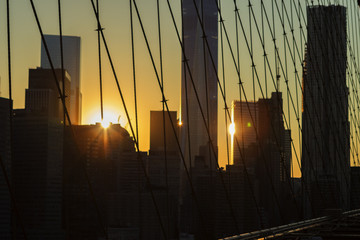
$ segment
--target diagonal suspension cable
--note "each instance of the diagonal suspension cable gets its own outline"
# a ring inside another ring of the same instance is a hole
[[[67,109],[65,102],[65,97],[62,92],[59,83],[52,60],[50,54],[42,29],[37,13],[33,0],[29,0],[31,5],[32,10],[34,15],[41,38],[51,69],[53,75],[53,79],[62,103],[63,107],[71,132],[73,139],[76,139],[74,130],[72,126],[68,110]],[[97,215],[99,222],[104,234],[105,238],[108,239],[108,234],[102,219],[99,207],[98,206],[94,193],[87,171],[84,165],[82,164],[82,169],[84,172],[91,196],[95,206]],[[79,158],[81,163],[85,163],[84,162],[84,157],[83,155]],[[76,143],[77,154],[78,153],[80,152],[79,147]]]

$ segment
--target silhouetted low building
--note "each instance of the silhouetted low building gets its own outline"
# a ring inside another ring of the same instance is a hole
[[[350,193],[351,205],[351,209],[360,209],[360,167],[351,167],[351,189]]]
[[[10,107],[12,103],[9,99],[1,98],[0,96],[0,157],[3,164],[5,168],[6,173],[8,176],[9,180],[11,180],[11,164],[10,131]],[[3,169],[0,169],[0,239],[9,240],[11,239],[11,201],[8,187],[6,181],[5,175],[3,173]]]
[[[37,69],[29,69],[29,86],[26,90],[25,104],[25,108],[30,112],[45,113],[50,117],[59,118],[57,119],[63,120],[63,106],[62,101],[60,97],[59,90],[56,83],[54,78],[53,71],[50,69],[35,68]],[[70,76],[65,69],[63,75],[60,69],[55,69],[55,73],[58,83],[61,92],[63,93],[63,87],[65,88],[65,104],[68,112],[70,108],[70,84],[71,80]],[[62,77],[64,74],[64,86],[63,86]]]
[[[64,190],[65,194],[64,209],[65,219],[64,224],[67,231],[67,237],[73,239],[96,239],[100,237],[104,237],[104,229],[110,226],[120,227],[123,218],[121,208],[127,204],[121,205],[120,199],[128,192],[133,190],[137,191],[142,180],[139,176],[143,177],[139,164],[139,160],[135,151],[134,143],[128,132],[118,124],[113,124],[105,129],[99,124],[94,125],[79,125],[67,129],[64,153]],[[136,211],[132,214],[136,215]]]
[[[59,120],[42,113],[33,113],[22,109],[20,110],[14,110],[13,127],[13,148],[12,171],[12,183],[14,194],[17,204],[28,239],[63,239],[62,218],[62,200],[63,188],[62,184],[63,168],[62,158],[63,142],[63,128]],[[23,239],[22,231],[19,224],[19,220],[14,213],[14,221],[16,225],[15,233],[16,235],[15,239]]]
[[[153,191],[163,223],[167,238],[172,239],[178,238],[178,210],[179,198],[180,176],[180,167],[181,161],[179,153],[179,147],[177,143],[178,139],[178,133],[177,112],[173,111],[168,112],[158,111],[150,111],[150,148],[147,160],[147,170],[149,177],[151,186],[149,186],[145,189],[148,195],[150,194],[150,188]],[[149,236],[142,239],[164,239],[153,206],[149,205],[152,201],[145,203],[150,207],[144,208],[143,225],[143,229],[142,234]],[[146,223],[145,219],[153,219]]]
[[[291,131],[284,128],[283,113],[282,92],[273,92],[270,98],[261,98],[255,102],[233,101],[232,108],[232,121],[235,127],[235,133],[232,137],[231,145],[233,160],[233,165],[241,167],[245,195],[242,200],[244,205],[244,223],[243,228],[245,232],[252,231],[264,227],[269,227],[292,221],[298,217],[298,211],[295,214],[293,210],[299,207],[300,203],[295,201],[291,189]]]
[[[177,111],[169,111],[169,113],[166,111],[150,111],[150,152],[162,152],[166,151],[168,155],[171,154],[178,153],[179,146],[177,145],[178,129],[179,131],[177,120]],[[175,128],[175,134],[173,133]]]

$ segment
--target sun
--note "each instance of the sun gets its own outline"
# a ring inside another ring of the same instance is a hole
[[[235,133],[235,124],[233,123],[231,123],[229,127],[229,133],[233,136]]]
[[[91,124],[100,123],[103,128],[105,129],[109,127],[113,124],[120,124],[121,126],[125,126],[127,121],[126,122],[126,118],[124,118],[122,112],[118,109],[110,107],[105,107],[104,110],[103,115],[103,119],[101,119],[101,115],[99,111],[97,109],[91,113],[91,117],[89,119],[89,123]]]
[[[105,129],[107,129],[112,123],[111,122],[104,119],[104,120],[101,121],[101,126]]]

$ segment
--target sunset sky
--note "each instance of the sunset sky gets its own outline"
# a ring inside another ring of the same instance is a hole
[[[88,124],[100,121],[100,112],[97,47],[96,19],[92,9],[90,0],[62,0],[63,22],[63,35],[81,36],[81,81],[82,103],[82,124]],[[13,98],[15,108],[23,108],[25,100],[25,90],[28,85],[28,69],[40,66],[40,36],[30,4],[28,0],[11,1],[11,37]],[[130,35],[129,0],[100,0],[100,18],[120,83],[131,117],[131,121],[135,124]],[[139,113],[139,123],[140,149],[148,152],[149,144],[149,132],[150,110],[158,110],[162,109],[161,95],[135,12],[134,12],[136,67]],[[180,100],[181,62],[181,52],[174,28],[166,2],[161,0],[162,35],[163,47],[164,87],[170,110],[179,111]],[[120,123],[125,126],[127,121],[104,48],[102,52],[105,114],[111,121],[117,122],[120,115]],[[137,0],[142,19],[150,42],[152,52],[159,69],[159,58],[156,11],[156,0]],[[8,97],[7,49],[6,40],[6,1],[0,1],[0,70],[1,82],[0,89],[2,97]],[[262,97],[260,89],[255,80],[255,98],[253,94],[253,82],[250,58],[241,29],[239,28],[240,43],[241,77],[247,92],[248,100],[257,100]],[[43,30],[44,34],[58,34],[57,0],[34,0]],[[228,45],[224,39],[225,68],[227,103],[230,107],[232,100],[239,99],[238,79]],[[226,133],[224,115],[224,104],[219,91],[219,110],[218,114],[219,124],[219,160],[221,167],[227,163],[225,139]],[[224,1],[222,8],[226,26],[232,46],[233,51],[236,51],[234,9],[233,1]],[[289,113],[293,139],[297,150],[298,157],[300,158],[298,128],[294,111],[291,106],[289,110],[284,79],[282,72],[280,89],[283,93],[285,116]],[[264,87],[264,61],[262,48],[255,28],[253,27],[253,40],[254,58],[262,87]],[[296,102],[296,88],[299,92],[300,87],[296,81],[298,76],[301,83],[301,56],[296,55],[296,64],[299,74],[295,76],[293,64],[287,49],[289,87]],[[239,1],[239,7],[247,37],[249,37],[249,9],[246,1]],[[276,34],[280,51],[280,58],[284,60],[284,39],[282,33],[282,28],[278,15],[276,15]],[[265,28],[266,45],[270,63],[274,73],[274,48],[269,29]],[[295,35],[299,50],[303,50],[304,40],[301,36],[298,20],[294,12]],[[180,30],[180,0],[170,0]],[[261,21],[259,1],[253,1],[257,20],[261,27]],[[268,86],[267,92],[268,96],[275,89],[267,68]],[[300,176],[299,168],[293,153],[294,169],[294,176]],[[222,80],[221,55],[219,51],[219,72]],[[285,23],[289,39],[292,43],[289,24]],[[301,115],[301,92],[296,107],[300,109]],[[271,17],[271,5],[267,7],[270,19]],[[305,2],[302,6],[305,15]]]

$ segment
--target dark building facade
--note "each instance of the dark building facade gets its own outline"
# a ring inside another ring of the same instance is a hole
[[[12,102],[8,99],[0,98],[0,157],[3,164],[5,168],[6,173],[8,176],[9,180],[11,180],[11,163],[10,126],[10,109]],[[0,239],[8,240],[11,239],[11,201],[8,187],[6,181],[5,175],[3,173],[3,169],[0,169],[0,232]]]
[[[346,8],[341,6],[315,6],[307,8],[308,32],[308,41],[305,56],[303,76],[303,101],[302,124],[302,171],[304,200],[304,214],[307,218],[322,215],[325,208],[338,208],[344,210],[349,209],[350,161],[349,127],[348,116],[348,89],[346,83],[347,53],[346,35]]]
[[[169,113],[161,111],[150,111],[150,148],[147,163],[147,170],[152,188],[152,190],[158,202],[159,210],[161,214],[167,237],[171,239],[178,238],[179,231],[178,227],[179,213],[179,207],[180,173],[180,168],[182,163],[179,155],[178,136],[179,125],[177,119],[177,112],[173,111],[169,112]],[[162,235],[155,236],[156,232],[160,233],[159,225],[155,222],[152,227],[152,232],[148,231],[152,236],[158,239],[163,239]]]
[[[359,209],[360,207],[360,167],[351,167],[351,181],[350,200],[350,204],[351,209]]]
[[[212,0],[195,0],[201,17],[208,44],[210,50],[207,49],[202,27],[197,15],[193,0],[185,0],[183,3],[183,34],[185,54],[183,61],[186,58],[189,68],[187,68],[187,64],[183,63],[182,74],[181,101],[181,113],[180,120],[182,124],[181,133],[182,148],[188,166],[195,164],[190,162],[190,157],[193,162],[195,157],[201,155],[206,158],[206,164],[209,168],[216,169],[217,160],[213,153],[209,151],[209,144],[213,144],[217,149],[217,122],[218,90],[216,72],[213,68],[212,59],[217,69],[218,53],[218,16],[216,3]],[[208,135],[192,83],[193,80],[198,96],[209,130],[211,142]],[[190,131],[187,131],[189,126]]]
[[[14,110],[12,139],[13,143],[13,152],[11,174],[14,197],[17,201],[17,207],[22,219],[26,233],[29,239],[63,239],[64,233],[62,224],[63,184],[63,125],[62,127],[63,113],[62,105],[59,95],[51,70],[38,68],[29,70],[29,87],[26,91],[25,105],[25,109],[20,109]],[[14,239],[22,239],[23,235],[16,214],[13,214],[14,231]],[[67,94],[70,84],[70,78],[65,71],[64,76],[65,94]],[[61,74],[61,70],[55,70],[61,90],[63,86]]]
[[[247,232],[264,227],[269,227],[282,224],[281,217],[287,222],[296,220],[296,214],[286,214],[293,213],[293,209],[300,204],[295,202],[294,198],[290,196],[291,176],[291,132],[284,127],[281,92],[273,92],[270,99],[260,99],[255,102],[249,102],[233,101],[232,108],[232,122],[235,127],[235,132],[232,136],[231,146],[233,159],[233,164],[241,169],[238,174],[242,174],[241,179],[245,183],[241,190],[245,193],[241,200],[243,203],[243,230]],[[254,197],[256,200],[257,205],[256,207]]]
[[[63,166],[62,161],[63,139],[63,128],[59,120],[48,116],[47,114],[35,113],[30,112],[25,109],[14,110],[13,127],[13,148],[12,171],[12,183],[14,194],[17,204],[28,239],[63,239],[62,218],[62,186]],[[23,239],[22,231],[19,224],[19,220],[14,213],[14,220],[15,226],[14,235],[15,239]]]
[[[38,68],[36,69],[29,69],[29,84],[28,89],[26,89],[25,105],[26,111],[31,112],[44,113],[51,117],[63,120],[63,106],[58,89],[55,82],[53,73],[51,69],[46,69]],[[62,76],[61,69],[55,69],[56,77],[59,83],[60,90],[63,94],[63,85],[65,88],[65,104],[68,112],[70,108],[70,84],[71,80],[69,75],[65,69],[64,72],[64,85],[62,82]]]
[[[246,149],[251,145],[256,144],[257,140],[256,133],[254,127],[258,121],[258,106],[257,102],[248,102],[238,101],[236,100],[232,102],[232,122],[234,125],[235,131],[232,137],[231,152],[232,159],[232,163],[238,165],[243,164],[243,162],[247,157],[247,153]]]
[[[124,194],[135,189],[138,194],[140,172],[139,161],[135,152],[134,143],[127,131],[118,124],[113,124],[105,129],[99,124],[94,125],[77,125],[67,129],[64,151],[64,225],[68,239],[96,239],[105,237],[104,228],[112,227],[117,228],[126,227],[125,218],[131,223],[131,217],[122,211],[127,206],[124,202],[127,198]],[[132,209],[128,207],[128,212]],[[89,184],[92,186],[90,191]],[[136,217],[136,210],[134,214]]]
[[[150,114],[150,152],[164,152],[165,150],[169,153],[174,154],[174,152],[178,152],[179,148],[177,144],[178,132],[179,126],[177,122],[177,112],[173,111],[170,111],[169,114],[165,111],[166,112],[160,111],[151,111]],[[175,135],[173,127],[175,128]],[[165,140],[164,138],[165,135]]]

